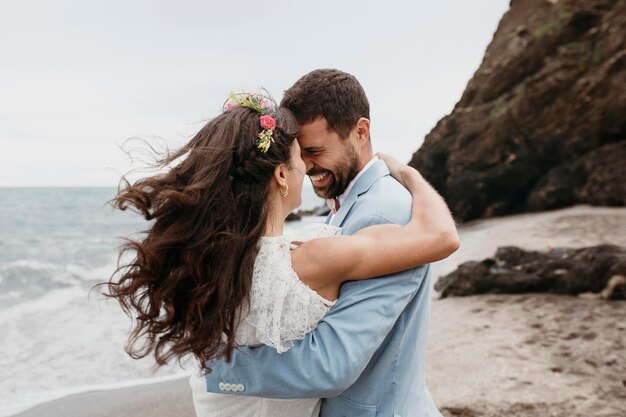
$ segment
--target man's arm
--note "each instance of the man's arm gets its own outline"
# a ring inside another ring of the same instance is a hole
[[[428,269],[428,265],[386,277],[363,281],[346,282],[342,288],[339,300],[333,308],[303,340],[296,342],[290,350],[282,354],[267,346],[254,348],[244,347],[234,351],[230,364],[220,360],[211,364],[212,372],[206,376],[207,391],[276,398],[315,398],[336,396],[354,383],[365,368],[396,322],[403,310],[419,289]],[[374,216],[360,220],[361,227],[369,224],[385,222],[382,218]],[[243,385],[244,390],[232,391],[224,390],[225,384]]]

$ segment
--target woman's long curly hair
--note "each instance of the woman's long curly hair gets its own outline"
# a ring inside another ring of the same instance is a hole
[[[273,115],[277,123],[273,136],[274,141],[265,153],[256,148],[257,135],[261,132],[260,113],[245,107],[235,107],[224,112],[209,122],[181,149],[167,153],[157,162],[157,168],[168,167],[166,172],[138,180],[131,184],[123,178],[112,205],[120,210],[133,209],[154,222],[142,240],[127,239],[120,251],[120,261],[126,253],[132,255],[129,263],[118,262],[118,267],[106,285],[105,295],[117,299],[126,313],[134,319],[134,326],[126,346],[127,353],[134,358],[141,358],[153,353],[159,366],[192,353],[206,370],[209,360],[225,355],[228,361],[235,346],[235,334],[241,309],[248,301],[258,241],[267,227],[270,184],[275,167],[281,164],[289,165],[292,146],[298,130],[297,121],[287,109],[278,108]]]

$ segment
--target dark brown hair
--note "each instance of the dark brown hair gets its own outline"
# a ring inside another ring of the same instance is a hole
[[[132,184],[123,178],[112,204],[120,210],[133,209],[154,222],[141,241],[128,239],[121,249],[118,268],[107,284],[107,296],[117,299],[126,313],[134,319],[134,326],[125,350],[135,359],[153,353],[159,366],[192,353],[205,369],[208,360],[224,355],[229,359],[235,344],[235,333],[241,308],[248,300],[255,257],[258,252],[257,243],[264,232],[268,216],[268,201],[271,178],[278,164],[289,164],[293,142],[297,134],[297,122],[288,110],[279,108],[274,115],[277,125],[270,148],[265,154],[256,148],[257,136],[261,130],[258,112],[244,107],[234,107],[208,122],[187,144],[177,151],[169,153],[159,160],[158,167],[168,169],[164,173],[141,179]],[[123,255],[129,253],[134,257],[129,263],[122,264]]]
[[[369,102],[362,87],[356,78],[350,74],[334,69],[317,69],[303,76],[291,87],[285,93],[280,105],[292,111],[300,125],[309,123],[321,117],[325,118],[330,129],[338,134],[341,138],[346,139],[358,120],[362,117],[369,119],[370,115]]]

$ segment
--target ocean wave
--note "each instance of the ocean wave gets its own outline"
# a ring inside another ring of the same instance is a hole
[[[86,291],[78,286],[54,290],[49,292],[40,297],[19,303],[0,310],[0,326],[9,323],[19,323],[22,317],[35,312],[39,314],[50,312],[54,312],[60,309],[74,299],[82,297],[87,298]]]
[[[110,276],[115,269],[116,262],[112,255],[105,264],[97,266],[82,265],[70,263],[62,265],[27,259],[23,259],[0,263],[0,311],[18,303],[34,300],[56,290],[75,287],[83,287],[87,284],[107,281]]]

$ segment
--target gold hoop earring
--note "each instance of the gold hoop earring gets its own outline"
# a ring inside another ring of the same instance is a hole
[[[283,192],[282,188],[281,190],[280,188],[280,194],[282,197],[286,197],[288,194],[288,185]]]

